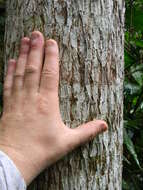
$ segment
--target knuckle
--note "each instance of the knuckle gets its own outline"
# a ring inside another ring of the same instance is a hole
[[[5,84],[3,90],[6,91],[10,91],[11,90],[11,86],[7,84]]]
[[[23,78],[24,76],[24,74],[19,72],[16,72],[14,75],[15,78]]]
[[[41,43],[35,43],[31,44],[30,49],[31,47],[32,51],[36,53],[37,52],[38,54],[39,51],[43,51],[44,49],[43,50],[44,44],[40,42]]]
[[[56,75],[57,77],[58,71],[55,69],[45,69],[42,71],[42,75],[49,77],[51,77],[51,78]]]
[[[28,73],[37,73],[38,72],[38,68],[32,65],[27,65],[25,71],[26,75]]]
[[[36,50],[36,51],[40,48],[38,47],[42,45],[38,43],[31,43],[30,46],[32,49],[32,50]]]

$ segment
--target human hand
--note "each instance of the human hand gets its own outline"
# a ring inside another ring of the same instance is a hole
[[[57,42],[50,39],[45,42],[43,36],[40,32],[36,31],[32,33],[30,40],[28,37],[22,39],[19,57],[17,61],[13,60],[9,60],[7,72],[4,84],[4,109],[0,124],[0,149],[6,153],[14,162],[23,176],[27,185],[46,167],[50,165],[72,150],[85,142],[90,140],[100,133],[107,130],[107,124],[101,120],[95,120],[82,125],[74,129],[67,127],[62,121],[59,108],[58,88],[59,76],[59,52]]]

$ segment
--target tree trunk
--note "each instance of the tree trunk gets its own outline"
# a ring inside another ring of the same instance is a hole
[[[124,42],[124,0],[77,0],[14,0],[7,0],[7,14],[5,38],[5,66],[8,59],[12,57],[17,57],[20,40],[21,37],[28,35],[34,30],[39,30],[44,33],[45,37],[52,38],[58,41],[60,48],[60,88],[59,90],[61,114],[64,121],[68,126],[75,127],[82,123],[96,118],[100,118],[104,119],[108,122],[109,128],[108,132],[98,137],[93,141],[89,143],[70,154],[53,166],[49,168],[35,180],[29,189],[34,190],[121,190],[122,182],[122,148],[123,138],[122,134],[123,128],[123,96]]]

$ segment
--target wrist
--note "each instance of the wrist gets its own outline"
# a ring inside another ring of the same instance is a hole
[[[42,154],[39,155],[39,158],[34,158],[34,154],[38,155],[37,154],[33,152],[33,157],[27,155],[29,154],[26,153],[24,154],[19,151],[16,150],[8,145],[6,145],[0,144],[0,150],[4,152],[13,162],[19,171],[25,182],[27,186],[31,183],[34,178],[40,173],[42,169],[41,162],[38,161],[41,160]],[[44,169],[44,166],[43,167]]]
[[[13,132],[11,131],[12,127],[8,124],[7,124],[6,120],[1,119],[0,124],[0,150],[4,152],[13,162],[21,174],[21,175],[25,181],[26,185],[29,185],[34,178],[39,174],[46,164],[46,160],[43,160],[46,158],[45,154],[45,150],[42,150],[44,149],[40,147],[38,143],[31,141],[27,141],[26,143],[24,138],[19,140],[18,136],[18,132],[20,131]],[[45,164],[43,167],[43,163]],[[25,136],[23,135],[22,135],[23,137]]]

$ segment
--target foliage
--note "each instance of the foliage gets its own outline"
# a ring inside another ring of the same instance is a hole
[[[123,190],[139,190],[143,189],[143,130],[143,0],[126,0],[126,21],[125,25],[126,29],[125,36],[125,71],[124,94],[124,146],[123,179]]]

